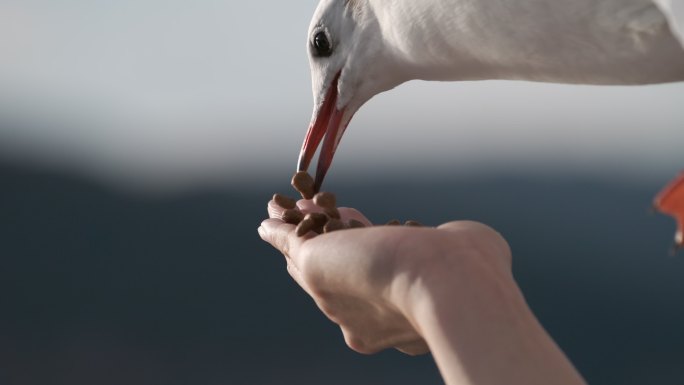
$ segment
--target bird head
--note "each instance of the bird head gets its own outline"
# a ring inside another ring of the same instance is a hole
[[[298,163],[298,171],[307,171],[319,145],[323,142],[319,155],[315,184],[316,191],[319,190],[341,139],[352,117],[360,107],[375,95],[392,88],[403,82],[397,61],[392,59],[392,50],[383,40],[382,33],[374,13],[368,1],[354,0],[321,0],[315,12],[308,33],[307,46],[311,70],[314,105],[312,119],[301,150]]]

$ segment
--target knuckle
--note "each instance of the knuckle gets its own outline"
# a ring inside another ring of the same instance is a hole
[[[317,303],[320,310],[330,319],[334,322],[338,322],[338,313],[335,307],[329,302],[325,300],[316,294],[317,299]]]
[[[512,258],[512,255],[510,247],[508,243],[500,233],[488,225],[479,222],[471,221],[454,221],[442,224],[439,228],[457,232],[466,239],[472,240],[479,245],[486,245],[486,248],[491,250],[509,260]]]
[[[372,348],[365,340],[350,332],[345,334],[345,341],[348,347],[353,350],[361,354],[369,355],[377,352],[377,349]]]
[[[512,258],[512,254],[510,246],[503,236],[497,231],[491,227],[481,223],[474,223],[473,227],[474,227],[473,231],[475,231],[476,235],[486,240],[488,245],[493,248],[496,253],[500,255],[509,260]]]

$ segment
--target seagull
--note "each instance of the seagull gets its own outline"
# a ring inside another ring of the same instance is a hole
[[[409,80],[450,81],[465,81],[495,79],[578,84],[613,85],[634,85],[684,81],[684,0],[522,0],[516,1],[484,0],[322,0],[317,7],[308,31],[307,46],[311,71],[314,102],[313,116],[300,153],[297,167],[299,171],[306,171],[320,145],[315,181],[316,192],[320,189],[341,139],[354,114],[375,95],[392,89]]]

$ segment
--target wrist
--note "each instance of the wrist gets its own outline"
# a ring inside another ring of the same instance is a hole
[[[507,242],[496,232],[483,224],[463,221],[448,224],[449,230],[438,230],[423,234],[417,234],[415,238],[407,237],[397,246],[399,259],[389,293],[389,299],[404,315],[422,335],[419,316],[426,308],[444,305],[466,309],[476,303],[475,298],[491,297],[488,301],[524,302],[510,271],[511,255]]]
[[[426,342],[447,384],[550,384],[577,385],[585,382],[538,322],[528,306],[510,271],[508,249],[500,247],[495,239],[480,240],[467,236],[452,238],[441,247],[433,247],[437,252],[408,257],[403,268],[411,273],[399,274],[394,286],[392,301]]]
[[[407,319],[423,338],[429,343],[430,336],[425,332],[432,317],[444,308],[456,309],[463,314],[474,314],[490,308],[516,307],[519,311],[527,311],[527,305],[508,267],[502,267],[498,259],[502,256],[484,255],[478,249],[445,251],[438,255],[423,255],[407,263],[406,273],[397,276],[393,285],[393,297],[391,301]]]

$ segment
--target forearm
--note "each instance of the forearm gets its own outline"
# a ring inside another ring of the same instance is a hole
[[[456,257],[453,263],[441,261],[435,268],[422,270],[422,277],[412,284],[403,306],[405,313],[428,344],[447,385],[475,384],[480,385],[536,385],[575,385],[584,384],[583,379],[538,322],[527,305],[518,287],[509,273],[492,268],[491,264],[476,257]]]

